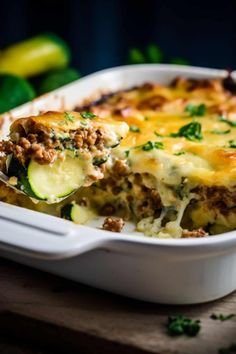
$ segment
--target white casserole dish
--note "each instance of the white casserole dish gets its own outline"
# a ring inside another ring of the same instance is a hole
[[[79,226],[64,220],[21,208],[0,203],[0,254],[16,261],[80,282],[116,293],[143,300],[169,304],[189,304],[205,302],[219,298],[235,290],[236,286],[236,231],[216,236],[197,239],[156,239],[144,237],[140,234],[128,232],[132,229],[129,224],[123,234],[118,234],[97,229],[93,227]],[[40,111],[64,109],[69,110],[85,98],[93,95],[97,92],[112,91],[129,87],[149,81],[167,84],[178,75],[196,78],[212,78],[226,75],[226,71],[181,66],[149,64],[145,65],[126,66],[102,71],[88,76],[52,93],[43,96],[4,115],[4,123],[3,134],[7,133],[10,122],[13,118],[36,114]]]

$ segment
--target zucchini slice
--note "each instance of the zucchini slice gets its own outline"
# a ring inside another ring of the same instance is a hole
[[[69,204],[67,204],[62,208],[61,213],[61,217],[68,220],[75,222],[77,224],[85,224],[93,217],[93,213],[89,208],[85,206],[81,206],[73,202]]]
[[[0,73],[10,73],[24,77],[31,77],[55,69],[63,68],[67,66],[70,59],[70,50],[64,41],[56,35],[51,33],[45,33],[12,45],[2,51],[0,57]]]
[[[84,163],[77,157],[66,156],[64,160],[57,159],[54,163],[49,165],[45,165],[39,164],[33,160],[30,161],[27,172],[28,180],[30,186],[37,199],[46,200],[49,202],[55,202],[59,200],[57,199],[63,198],[69,195],[75,191],[83,185],[85,178]]]

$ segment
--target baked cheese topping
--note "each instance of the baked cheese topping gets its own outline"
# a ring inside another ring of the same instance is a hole
[[[129,132],[118,147],[114,149],[112,155],[114,159],[124,160],[129,167],[132,175],[148,175],[156,181],[151,186],[158,191],[161,200],[162,210],[158,218],[148,217],[139,221],[138,229],[150,236],[165,237],[181,237],[183,231],[180,225],[185,214],[185,210],[194,202],[196,211],[202,198],[196,190],[203,187],[210,191],[213,188],[226,188],[235,194],[236,166],[236,96],[224,87],[223,80],[195,80],[179,78],[169,86],[154,84],[145,84],[136,88],[119,92],[88,107],[93,112],[103,117],[108,117],[118,121],[126,122],[130,127]],[[208,206],[204,212],[210,216],[205,218],[204,223],[198,223],[198,227],[205,227],[208,223],[213,224],[219,215],[212,218],[208,212]],[[187,212],[191,217],[191,228],[195,227],[194,212],[189,208]],[[232,202],[230,214],[234,212],[234,204],[236,207],[236,197]],[[168,217],[170,209],[175,210],[175,216]],[[222,222],[228,225],[228,217],[226,222]],[[223,210],[218,210],[220,215]]]
[[[78,223],[83,223],[91,219],[91,215],[102,215],[109,216],[109,222],[104,222],[113,230],[119,229],[123,222],[117,218],[134,221],[136,229],[148,236],[161,238],[200,237],[236,229],[236,86],[231,78],[208,80],[199,80],[178,78],[168,86],[152,83],[106,95],[96,102],[86,102],[85,106],[75,107],[76,112],[50,113],[36,117],[32,117],[30,121],[53,131],[54,137],[60,141],[68,156],[75,162],[67,142],[67,134],[76,130],[92,130],[96,132],[102,131],[105,143],[111,150],[105,159],[101,156],[93,157],[99,150],[99,145],[90,144],[90,153],[95,149],[90,156],[89,165],[100,175],[85,184],[83,176],[83,187],[74,195],[69,197],[55,208],[43,208],[43,201],[38,204],[37,209],[51,214],[58,215]],[[22,130],[27,131],[29,120],[21,119],[12,124],[11,137],[17,140]],[[77,146],[81,167],[86,159],[83,144]],[[73,174],[75,167],[70,164],[64,168],[68,176]],[[49,172],[51,182],[48,191],[54,183],[54,172],[50,170],[44,176],[46,180]],[[33,177],[39,186],[41,178],[38,172]],[[60,170],[61,166],[56,166],[56,171]],[[67,196],[71,192],[66,190]],[[116,217],[113,221],[112,214]]]

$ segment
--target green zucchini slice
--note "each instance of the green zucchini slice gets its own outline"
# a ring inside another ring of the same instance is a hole
[[[68,220],[72,221],[78,224],[85,224],[90,220],[91,220],[93,216],[93,212],[87,207],[85,206],[81,206],[73,202],[68,204],[67,204],[62,208],[61,213],[61,217]]]
[[[39,164],[33,160],[30,161],[27,172],[28,180],[30,186],[37,199],[46,200],[50,202],[56,202],[58,199],[63,198],[69,195],[75,191],[83,185],[85,178],[84,165],[80,158],[75,157],[67,156],[64,160],[58,159],[52,164],[46,165]]]

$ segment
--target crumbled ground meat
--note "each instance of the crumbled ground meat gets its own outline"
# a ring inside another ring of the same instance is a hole
[[[17,141],[9,140],[0,142],[0,151],[8,155],[12,153],[15,158],[23,165],[26,165],[31,158],[41,164],[51,164],[59,155],[59,153],[65,149],[78,149],[83,152],[96,153],[96,152],[100,153],[104,148],[104,135],[99,129],[95,130],[91,127],[87,128],[81,128],[77,130],[71,130],[69,133],[69,137],[62,138],[57,136],[51,129],[46,128],[41,124],[36,124],[33,120],[28,126],[27,133],[23,130],[18,133],[22,136]]]
[[[182,232],[182,237],[185,238],[194,238],[208,236],[208,233],[206,232],[201,228],[194,230],[189,231],[191,230],[184,229]]]
[[[211,209],[218,209],[224,215],[228,215],[231,211],[232,213],[233,208],[236,208],[236,189],[227,189],[226,187],[218,186],[208,187],[204,186],[200,186],[192,191],[192,192],[197,194],[201,197],[200,201],[206,203],[208,208]]]
[[[121,232],[125,224],[124,220],[122,218],[109,216],[110,217],[105,218],[102,228],[105,230],[106,230],[114,232]]]
[[[103,216],[110,216],[114,214],[115,212],[115,208],[112,204],[108,203],[106,203],[106,204],[102,206],[103,207],[99,210],[99,214]]]

